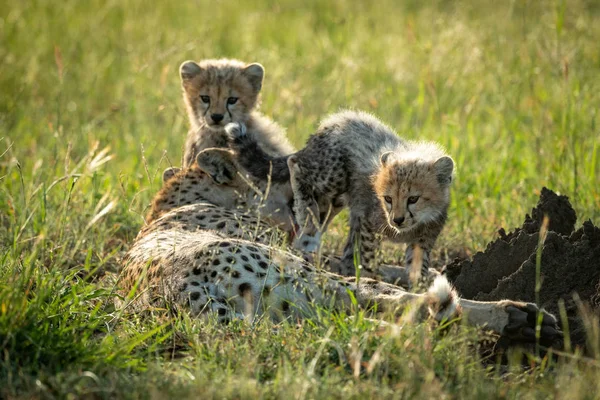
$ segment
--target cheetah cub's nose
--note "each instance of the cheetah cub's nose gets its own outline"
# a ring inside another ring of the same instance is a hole
[[[396,217],[398,218],[394,218],[393,221],[396,225],[401,226],[405,219],[405,217]]]
[[[216,123],[218,123],[222,121],[224,117],[223,114],[211,114],[211,119]]]

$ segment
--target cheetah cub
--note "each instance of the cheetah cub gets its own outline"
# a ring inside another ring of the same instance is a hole
[[[249,171],[263,180],[269,170],[274,183],[289,178],[294,195],[294,211],[302,232],[295,240],[294,246],[305,251],[314,251],[318,246],[321,235],[334,214],[340,210],[339,201],[350,208],[350,231],[342,259],[342,274],[354,275],[356,260],[362,266],[367,276],[376,276],[375,258],[382,236],[394,241],[408,244],[404,263],[406,267],[418,266],[410,272],[414,279],[428,275],[430,252],[446,221],[454,168],[454,162],[439,145],[429,142],[416,142],[401,140],[393,130],[371,115],[363,112],[343,111],[325,119],[303,149],[290,156],[274,158],[260,151],[260,145],[253,137],[253,130],[232,124],[227,130],[238,153],[245,155],[239,159]]]
[[[193,164],[196,156],[202,149],[228,146],[227,137],[224,131],[224,125],[233,122],[243,123],[255,131],[257,140],[266,153],[273,156],[288,154],[294,151],[287,139],[282,128],[274,122],[257,111],[256,108],[264,77],[264,67],[258,63],[248,64],[235,60],[222,59],[218,60],[205,60],[200,62],[186,61],[179,67],[184,99],[191,126],[185,145],[183,166],[188,167]]]

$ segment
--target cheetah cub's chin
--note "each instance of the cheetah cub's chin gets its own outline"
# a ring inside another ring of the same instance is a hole
[[[441,219],[448,207],[450,199],[450,186],[454,169],[454,161],[448,156],[442,156],[436,159],[430,160],[421,155],[433,152],[432,143],[420,143],[415,146],[424,148],[400,155],[390,152],[383,154],[381,158],[381,167],[375,176],[374,181],[375,191],[382,205],[389,227],[399,233],[406,233],[417,227]],[[419,157],[412,157],[413,154],[419,154]]]

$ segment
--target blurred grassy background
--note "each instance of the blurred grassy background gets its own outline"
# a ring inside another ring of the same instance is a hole
[[[570,197],[580,218],[598,219],[600,206],[597,112],[600,103],[598,2],[575,1],[512,1],[498,6],[494,1],[432,1],[426,6],[417,1],[347,2],[343,1],[211,2],[159,2],[152,5],[135,1],[68,1],[58,6],[52,0],[4,4],[1,21],[0,126],[4,149],[12,146],[0,161],[8,174],[5,195],[18,196],[11,182],[15,182],[14,165],[18,159],[24,175],[41,183],[54,173],[53,166],[67,157],[77,161],[95,145],[110,146],[115,157],[103,170],[104,190],[116,191],[121,180],[128,200],[141,189],[152,189],[141,194],[140,204],[146,203],[159,183],[157,172],[171,163],[178,164],[188,124],[181,101],[177,69],[182,60],[224,57],[261,62],[267,69],[261,110],[284,126],[295,145],[300,147],[322,117],[345,106],[373,111],[405,137],[437,140],[447,147],[458,163],[458,176],[447,236],[469,246],[482,246],[499,226],[514,227],[534,203],[543,184]],[[148,182],[142,160],[145,155],[151,173]]]
[[[179,165],[187,127],[177,70],[182,60],[227,57],[264,64],[266,71],[261,110],[285,127],[293,143],[300,147],[322,117],[345,106],[373,111],[405,137],[440,141],[457,161],[458,171],[449,221],[439,246],[480,249],[500,226],[515,228],[534,204],[542,185],[569,196],[580,219],[600,220],[598,108],[600,104],[600,3],[592,0],[507,1],[475,0],[451,1],[271,1],[237,2],[231,1],[145,2],[137,0],[0,1],[0,259],[0,337],[5,336],[2,377],[13,396],[19,384],[35,390],[39,360],[59,361],[56,368],[77,368],[83,349],[69,347],[83,332],[94,360],[109,359],[132,368],[157,349],[147,345],[149,326],[139,322],[116,336],[140,338],[121,342],[122,359],[107,351],[119,341],[101,327],[108,320],[115,321],[111,313],[95,304],[108,304],[93,280],[80,278],[114,268],[141,225],[143,210],[160,184],[160,172],[170,164]],[[430,347],[421,350],[434,360],[422,369],[431,394],[454,393],[482,374],[471,369],[458,377],[439,380],[449,349],[433,354]],[[73,327],[69,315],[90,314],[94,310],[93,324]],[[69,378],[58,379],[50,369],[54,381],[42,380],[40,384],[71,391]],[[63,321],[39,324],[39,318],[52,313],[67,315]],[[367,392],[388,379],[400,386],[403,378],[379,378],[363,388]],[[307,355],[302,353],[285,368],[298,369]],[[26,337],[42,337],[45,344],[21,344]],[[320,330],[304,338],[309,344],[326,333]],[[59,290],[79,278],[77,291]],[[92,303],[70,301],[85,292]],[[289,382],[282,378],[275,386],[286,393]],[[99,343],[92,333],[98,329],[108,335]],[[126,358],[141,345],[143,349],[139,358]],[[273,350],[262,346],[256,353],[259,358]],[[496,382],[490,390],[498,396],[502,386]],[[474,397],[483,394],[475,383],[471,388]],[[218,357],[219,350],[204,350],[211,357]],[[223,379],[232,379],[239,363]],[[342,371],[339,380],[353,379]],[[407,387],[421,378],[412,376]],[[235,348],[224,355],[235,357]],[[60,356],[71,351],[74,358]]]

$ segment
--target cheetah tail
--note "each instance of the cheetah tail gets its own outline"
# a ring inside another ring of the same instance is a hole
[[[439,275],[434,281],[429,288],[426,295],[428,304],[428,308],[430,315],[438,321],[446,320],[450,320],[460,315],[461,311],[459,296],[445,276]]]

